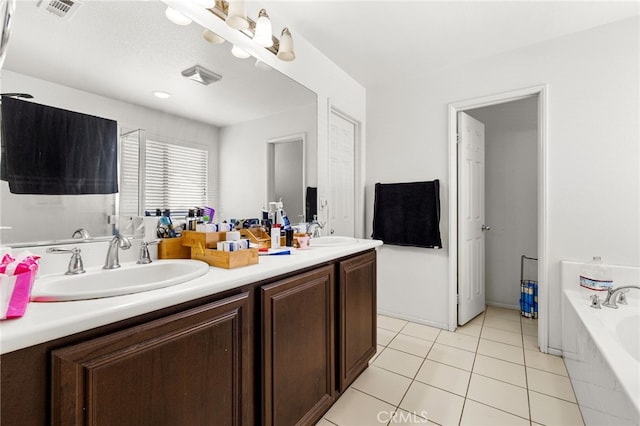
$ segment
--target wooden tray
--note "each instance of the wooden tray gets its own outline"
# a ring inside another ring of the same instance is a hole
[[[158,246],[158,259],[191,259],[191,251],[190,247],[182,246],[182,238],[166,238],[162,239]]]
[[[226,241],[226,232],[206,232],[186,231],[182,231],[182,245],[188,247],[199,247],[212,248],[216,247],[216,243],[219,241]]]
[[[231,252],[227,252],[210,249],[203,249],[196,247],[191,247],[191,258],[194,259],[203,261],[212,266],[228,269],[257,264],[259,258],[258,249],[247,249]]]

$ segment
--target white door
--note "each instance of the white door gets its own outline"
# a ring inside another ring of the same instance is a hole
[[[485,226],[485,208],[484,204],[485,194],[485,155],[484,124],[462,112],[458,112],[458,274],[458,324],[463,325],[485,310],[485,245],[484,232],[489,229]]]
[[[344,236],[355,236],[355,154],[357,130],[357,123],[334,111],[331,111],[330,122],[329,182],[330,180],[329,199],[326,207],[328,211],[328,234],[332,234]]]

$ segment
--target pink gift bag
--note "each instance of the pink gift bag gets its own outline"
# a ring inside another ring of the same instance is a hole
[[[6,253],[0,262],[0,319],[9,319],[23,316],[30,299],[31,289],[35,280],[38,269],[38,261],[39,257],[32,255],[28,252],[24,252],[15,259]]]

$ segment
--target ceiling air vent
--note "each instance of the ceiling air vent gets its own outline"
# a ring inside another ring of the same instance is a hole
[[[39,7],[46,10],[51,13],[63,19],[68,20],[76,13],[78,9],[82,4],[82,2],[75,0],[41,0],[37,7]]]

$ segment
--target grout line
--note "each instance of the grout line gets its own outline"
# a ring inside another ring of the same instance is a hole
[[[522,322],[521,320],[521,339],[523,344],[522,353],[523,359],[524,361],[525,379],[526,390],[528,411],[529,415],[529,421],[533,423],[532,417],[531,400],[530,396],[529,381],[527,369],[526,355],[524,351],[524,334],[522,333],[523,329]]]

